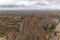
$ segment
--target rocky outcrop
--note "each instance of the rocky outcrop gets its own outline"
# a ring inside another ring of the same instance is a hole
[[[46,37],[46,36],[43,29],[39,24],[39,19],[38,15],[34,14],[30,14],[32,15],[27,15],[24,20],[23,27],[21,30],[20,37],[18,37],[22,40],[47,40]]]

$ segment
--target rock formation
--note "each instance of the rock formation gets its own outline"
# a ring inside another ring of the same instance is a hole
[[[39,24],[40,20],[39,22],[39,19],[38,15],[34,14],[29,14],[31,15],[28,15],[24,18],[23,27],[21,30],[20,37],[18,37],[22,40],[47,40],[46,37],[46,36],[43,29]]]

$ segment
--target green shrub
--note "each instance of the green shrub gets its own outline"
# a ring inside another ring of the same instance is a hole
[[[19,29],[17,28],[14,30],[17,32],[19,32]]]
[[[43,26],[43,28],[45,31],[46,35],[48,35],[48,39],[52,38],[51,37],[51,35],[55,29],[56,28],[55,25],[52,24],[51,26],[47,25],[48,26]]]
[[[55,25],[52,25],[49,29],[52,31],[54,31],[55,27]]]
[[[47,34],[52,33],[54,31],[55,27],[56,26],[52,24],[51,26],[47,25],[48,26],[43,26],[43,28]]]
[[[6,29],[2,27],[0,27],[0,36],[2,36],[6,35]]]

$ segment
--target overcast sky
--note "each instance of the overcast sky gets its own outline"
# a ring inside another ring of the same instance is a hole
[[[8,5],[9,8],[9,5],[12,5],[12,7],[14,8],[13,5],[15,5],[20,7],[14,7],[18,9],[60,9],[60,0],[0,0],[0,6],[4,5],[5,6],[5,5]],[[10,6],[11,7],[11,6]],[[5,9],[6,9],[6,8]]]

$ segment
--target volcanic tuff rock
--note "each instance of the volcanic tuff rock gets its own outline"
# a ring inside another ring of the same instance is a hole
[[[27,15],[25,19],[24,20],[23,27],[21,31],[21,32],[20,36],[21,34],[20,39],[23,40],[47,40],[46,37],[46,36],[43,29],[39,24],[39,19],[38,15],[34,14],[30,14],[32,15]],[[27,22],[27,20],[28,20],[28,21]]]

